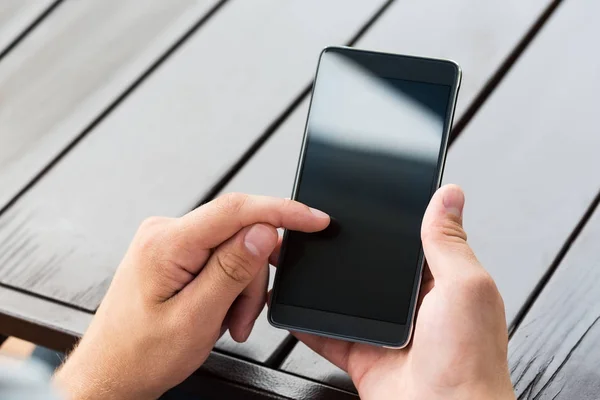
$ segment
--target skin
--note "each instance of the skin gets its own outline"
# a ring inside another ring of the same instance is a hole
[[[326,214],[290,200],[230,193],[209,203],[180,218],[150,218],[142,224],[116,273],[112,283],[87,332],[54,377],[54,383],[69,399],[154,399],[189,376],[205,361],[218,338],[228,329],[235,340],[242,342],[248,338],[256,318],[265,305],[269,259],[276,259],[280,243],[276,228],[313,232],[324,229],[330,221]],[[405,350],[392,350],[297,334],[299,339],[349,373],[363,399],[411,398],[428,399],[514,399],[507,366],[507,334],[502,300],[493,281],[481,266],[466,243],[461,216],[464,197],[457,186],[448,186],[439,190],[432,200],[423,222],[423,244],[430,271],[426,274],[412,345]]]

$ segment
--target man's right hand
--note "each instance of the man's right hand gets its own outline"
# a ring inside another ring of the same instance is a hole
[[[332,362],[349,373],[362,399],[514,399],[507,363],[507,344],[508,340],[503,301],[493,280],[480,264],[467,243],[462,224],[464,197],[460,187],[449,185],[440,189],[433,197],[425,215],[422,227],[422,238],[425,255],[429,267],[423,278],[420,303],[412,342],[406,349],[396,350],[346,342],[299,333],[294,333],[300,340]]]

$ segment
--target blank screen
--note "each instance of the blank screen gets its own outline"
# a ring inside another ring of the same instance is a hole
[[[334,220],[327,230],[316,235],[289,231],[281,262],[277,302],[294,306],[401,324],[406,323],[421,250],[420,229],[422,218],[434,188],[451,90],[450,86],[382,77],[345,55],[337,53],[325,53],[321,59],[310,110],[304,159],[296,191],[296,199],[331,215]]]

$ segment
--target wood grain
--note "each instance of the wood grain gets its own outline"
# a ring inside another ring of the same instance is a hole
[[[0,62],[0,166],[0,210],[14,196],[70,142],[75,138],[157,60],[178,39],[215,4],[218,0],[178,0],[166,2],[157,1],[149,2],[143,7],[135,0],[119,1],[67,1],[59,5]],[[43,2],[25,1],[18,9],[24,9],[26,4],[43,4]]]
[[[63,352],[71,350],[77,339],[84,333],[94,314],[63,305],[6,287],[0,285],[0,335],[17,337],[27,341]]]
[[[247,148],[310,81],[320,49],[329,44],[347,42],[384,3],[380,0],[349,3],[342,0],[322,2],[260,0],[252,3],[239,1],[228,3],[115,110],[87,136],[39,182],[0,218],[0,281],[91,310],[98,305],[132,236],[142,219],[153,214],[174,216],[183,214],[196,204]],[[243,349],[226,346],[224,339],[222,349],[264,362],[271,353],[255,353],[252,341]],[[284,336],[267,333],[264,338],[277,347]]]
[[[397,2],[391,5],[378,22],[357,42],[357,47],[378,49],[383,51],[451,58],[460,63],[464,73],[462,86],[457,109],[457,120],[471,103],[479,91],[548,3],[544,1],[479,2],[467,0],[451,2],[429,0],[418,2]],[[308,107],[307,99],[224,188],[223,192],[236,191],[285,197],[291,195]],[[284,363],[284,369],[299,363],[293,372],[318,380],[325,378],[336,384],[347,379],[327,363],[320,363],[314,354],[308,354],[299,347],[291,353],[289,362]],[[460,163],[460,159],[454,158],[449,162]],[[431,13],[434,9],[440,12]]]
[[[9,45],[27,29],[29,25],[35,21],[44,11],[54,3],[54,0],[38,0],[34,1],[12,0],[3,0],[0,9],[0,53],[6,50]]]
[[[600,388],[599,372],[600,356],[598,349],[600,342],[600,293],[597,288],[600,277],[600,253],[597,246],[600,241],[600,210],[597,210],[588,222],[519,328],[512,337],[509,347],[509,359],[513,381],[519,399],[597,399]]]
[[[300,341],[294,348],[283,364],[281,369],[285,371],[296,375],[308,377],[319,382],[325,382],[330,385],[352,392],[357,392],[350,378],[345,372],[314,352]]]
[[[600,136],[597,126],[598,94],[600,87],[600,57],[588,48],[600,31],[590,16],[600,10],[600,3],[591,0],[564,3],[556,12],[453,146],[447,160],[445,181],[460,184],[466,192],[465,226],[471,244],[480,260],[494,277],[505,300],[508,321],[512,322],[526,300],[548,268],[599,189],[598,181]]]

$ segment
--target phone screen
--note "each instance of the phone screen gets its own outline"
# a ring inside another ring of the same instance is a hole
[[[400,324],[406,324],[421,253],[420,228],[423,215],[437,183],[438,166],[446,118],[451,96],[451,86],[379,76],[344,53],[323,53],[318,71],[308,120],[304,156],[295,191],[296,200],[326,212],[333,218],[332,223],[323,233],[311,234],[289,231],[282,255],[277,303]]]

